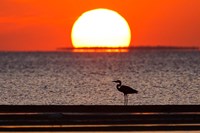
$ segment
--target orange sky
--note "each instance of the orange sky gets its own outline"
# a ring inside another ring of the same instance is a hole
[[[82,13],[89,10],[97,8],[106,8],[117,11],[119,13],[127,20],[131,28],[132,38],[131,46],[200,46],[200,0],[0,0],[0,51],[32,51],[36,50],[40,51],[47,50],[55,50],[61,47],[72,47],[71,40],[71,29],[73,24]]]

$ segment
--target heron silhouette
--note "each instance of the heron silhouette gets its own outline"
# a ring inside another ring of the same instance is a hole
[[[123,93],[124,93],[124,105],[127,105],[128,103],[128,94],[131,94],[138,93],[138,91],[128,86],[122,85],[122,82],[119,80],[117,80],[112,82],[118,83],[117,84],[116,88],[119,90],[117,91],[119,91]]]

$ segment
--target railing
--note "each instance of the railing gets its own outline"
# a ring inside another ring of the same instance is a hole
[[[140,106],[142,105],[134,106],[103,106],[99,105],[91,106],[74,106],[48,105],[0,105],[0,131],[157,131],[176,130],[180,131],[189,130],[196,130],[200,131],[200,105],[148,105]]]

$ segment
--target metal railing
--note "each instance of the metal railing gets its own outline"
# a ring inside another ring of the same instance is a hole
[[[88,106],[64,105],[0,105],[0,131],[157,131],[176,130],[181,131],[188,130],[200,130],[200,105],[149,105],[127,106],[113,106],[108,105],[102,106],[103,105]]]

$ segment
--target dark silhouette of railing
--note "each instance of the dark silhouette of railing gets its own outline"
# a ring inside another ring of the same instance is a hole
[[[109,106],[111,105],[103,106],[99,105],[91,106],[79,106],[45,105],[0,105],[0,131],[150,131],[173,130],[200,130],[200,105],[148,105],[140,106],[142,105],[134,106]]]

